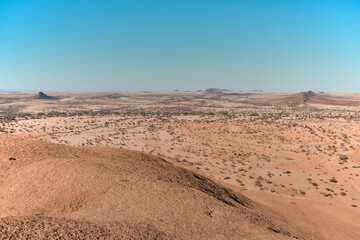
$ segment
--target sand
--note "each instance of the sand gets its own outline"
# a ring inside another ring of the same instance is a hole
[[[15,137],[0,138],[1,159],[0,188],[2,195],[0,201],[0,231],[3,238],[18,237],[51,238],[84,237],[91,239],[98,237],[111,238],[133,238],[166,239],[172,238],[181,239],[195,238],[208,239],[237,239],[241,238],[252,239],[289,239],[296,237],[308,236],[299,229],[293,228],[282,218],[269,209],[228,188],[222,186],[203,176],[176,166],[152,155],[118,148],[92,147],[72,147]]]
[[[172,93],[51,93],[57,100],[28,100],[34,93],[3,94],[0,100],[0,110],[4,116],[0,130],[3,136],[18,137],[26,141],[38,140],[78,147],[74,149],[94,149],[90,146],[124,148],[151,154],[151,158],[164,159],[174,167],[189,170],[248,199],[255,208],[251,210],[279,226],[288,225],[291,229],[286,231],[301,239],[360,239],[360,179],[359,174],[360,128],[358,124],[360,109],[356,104],[360,99],[359,94],[353,93],[230,93],[185,93]],[[183,235],[176,233],[177,225],[171,230],[160,227],[159,222],[150,222],[155,233],[165,237],[182,238],[189,236],[200,239],[209,238],[224,238],[247,239],[251,237],[264,239],[262,232],[251,234],[244,225],[243,229],[235,224],[220,222],[231,228],[221,230],[215,227],[213,232],[207,230],[199,224],[187,232],[180,228]],[[104,219],[93,217],[76,218],[72,215],[63,215],[58,212],[42,215],[40,222],[49,217],[54,221],[78,221],[70,224],[90,224],[111,232],[118,228],[108,225],[104,229]],[[35,172],[48,167],[54,171],[62,168],[40,154],[44,166],[35,164],[29,172]],[[206,209],[199,202],[199,198],[192,194],[187,204],[195,208]],[[135,199],[136,194],[128,192],[134,199],[127,207],[148,219],[149,212],[134,210],[130,205],[134,203],[139,204]],[[85,174],[93,171],[85,163],[81,163],[82,172],[74,172],[73,175]],[[54,179],[40,190],[46,193],[54,186]],[[192,216],[177,220],[187,226],[187,219],[203,219]],[[27,206],[36,199],[30,199],[16,204]],[[3,217],[19,217],[19,213],[14,210],[14,214],[6,213]],[[98,164],[109,165],[107,157],[102,157]],[[87,183],[69,177],[70,182],[79,182],[82,186]],[[30,211],[26,216],[30,219],[39,213]],[[121,222],[123,229],[133,225],[128,222]],[[80,201],[85,196],[74,196],[74,201]],[[167,207],[170,212],[176,212],[173,205]],[[47,179],[46,173],[39,173],[42,179]],[[227,208],[220,208],[219,213],[228,212]],[[269,229],[267,224],[261,225],[260,229]],[[13,183],[22,176],[14,175]],[[11,156],[3,156],[8,163]],[[101,196],[106,193],[100,192],[93,194]],[[228,205],[215,197],[215,201]],[[238,231],[231,235],[232,227]],[[49,197],[51,203],[58,201]],[[14,154],[22,148],[15,148]],[[8,186],[4,192],[10,193]],[[8,211],[12,206],[2,209]],[[165,190],[157,195],[166,194]],[[39,193],[33,196],[47,195]],[[237,219],[233,215],[228,219]],[[160,202],[155,195],[156,203]],[[105,152],[114,150],[99,150]],[[158,238],[152,235],[148,238]]]

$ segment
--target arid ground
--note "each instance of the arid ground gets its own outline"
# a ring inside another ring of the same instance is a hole
[[[0,96],[0,154],[1,158],[0,185],[0,238],[20,237],[25,238],[80,238],[205,239],[360,239],[360,93],[318,93],[312,92],[290,93],[228,92],[208,91],[204,92],[134,93],[49,93],[45,94],[4,92]]]

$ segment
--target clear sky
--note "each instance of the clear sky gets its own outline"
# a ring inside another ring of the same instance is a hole
[[[0,0],[0,89],[46,90],[59,91],[135,91],[194,90],[212,87],[240,90],[262,89],[268,91],[302,91],[306,90],[323,91],[360,91],[360,0],[245,0],[166,0],[162,1],[148,0],[109,1],[105,0],[43,0]]]

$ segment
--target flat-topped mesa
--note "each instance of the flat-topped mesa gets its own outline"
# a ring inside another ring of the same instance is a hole
[[[205,93],[210,94],[217,94],[222,93],[220,91],[213,89],[209,89],[205,91]]]
[[[209,88],[205,90],[205,93],[210,94],[220,94],[224,92],[229,92],[229,90],[225,89],[213,88]]]
[[[56,99],[54,97],[46,95],[45,93],[41,92],[38,93],[32,97],[35,99]]]

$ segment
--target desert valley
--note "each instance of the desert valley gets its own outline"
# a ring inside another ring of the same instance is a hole
[[[211,89],[207,91],[187,92],[52,93],[4,92],[0,98],[1,126],[0,147],[1,162],[0,183],[2,195],[0,199],[0,238],[44,238],[115,239],[119,238],[154,239],[360,239],[360,93],[334,93],[304,92],[296,93],[228,92]]]
[[[256,1],[252,0],[230,1],[102,1],[98,0],[44,1],[11,0],[0,2],[0,239],[61,240],[83,239],[122,240],[279,240],[283,239],[320,240],[360,240],[360,1],[347,0],[309,1]]]

